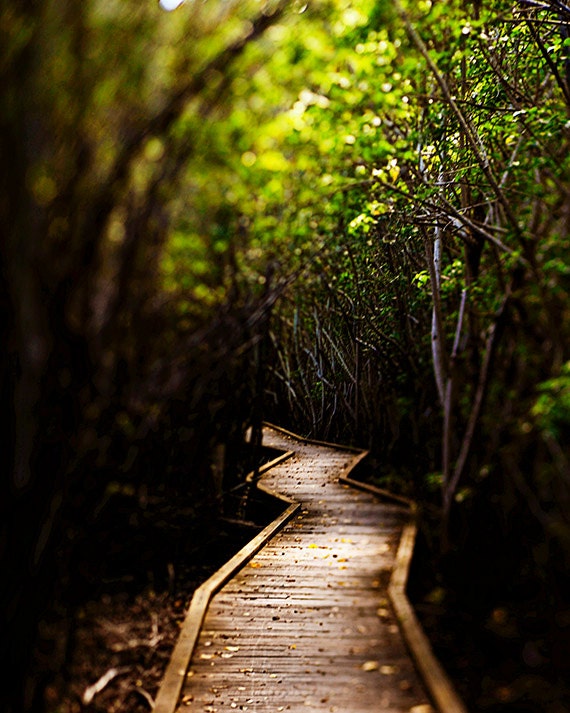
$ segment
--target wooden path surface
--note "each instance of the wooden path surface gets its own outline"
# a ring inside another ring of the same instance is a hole
[[[263,713],[321,711],[352,713],[432,713],[428,695],[409,655],[387,595],[387,588],[403,527],[409,516],[403,507],[379,502],[374,496],[338,483],[339,476],[350,468],[358,457],[354,452],[298,441],[274,429],[265,429],[264,444],[285,450],[295,450],[294,456],[271,469],[263,478],[264,485],[300,502],[301,506],[282,530],[229,581],[211,600],[179,699],[178,710],[210,713],[236,711]]]

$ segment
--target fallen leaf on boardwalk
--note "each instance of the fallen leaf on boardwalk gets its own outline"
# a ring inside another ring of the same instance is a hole
[[[385,543],[382,543],[379,547],[379,552],[381,553],[385,553],[389,551],[390,551],[391,548],[389,544]]]
[[[429,704],[420,704],[422,705],[413,706],[413,707],[409,709],[409,713],[435,713],[435,711],[433,707]]]
[[[226,646],[225,648],[226,650],[231,652],[235,652],[239,651],[239,647],[237,646]]]
[[[395,673],[399,670],[397,666],[391,665],[384,665],[380,668],[380,672],[385,675],[391,675]]]
[[[252,568],[260,568],[263,566],[262,563],[255,561],[253,561],[249,563],[249,566]]]
[[[378,608],[376,613],[378,617],[383,618],[387,618],[391,615],[388,609],[381,607],[379,608]]]
[[[205,653],[201,654],[200,658],[204,660],[209,660],[214,658],[214,654],[203,654]]]
[[[367,661],[361,665],[361,670],[369,672],[378,670],[380,666],[379,665],[378,661],[374,661],[370,660],[372,661]]]

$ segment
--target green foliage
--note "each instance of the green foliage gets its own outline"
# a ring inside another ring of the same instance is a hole
[[[259,305],[269,311],[273,284],[292,282],[276,309],[267,348],[267,389],[275,417],[311,434],[370,446],[395,485],[399,471],[404,492],[414,489],[457,510],[465,521],[492,489],[493,477],[479,478],[483,463],[511,474],[511,487],[534,518],[548,508],[552,532],[565,517],[568,465],[560,446],[570,417],[568,199],[570,188],[568,40],[563,32],[570,20],[561,4],[433,2],[325,0],[289,4],[272,15],[257,2],[189,3],[169,14],[150,3],[87,0],[82,4],[44,0],[18,9],[2,4],[0,73],[5,100],[0,107],[4,162],[2,259],[11,278],[1,303],[12,304],[26,329],[5,328],[7,343],[18,342],[19,368],[30,382],[57,363],[53,384],[70,383],[86,419],[73,438],[88,450],[102,448],[97,429],[109,423],[125,441],[150,428],[172,407],[173,393],[188,390],[214,421],[219,380],[198,388],[189,373],[203,374],[206,353],[222,372],[223,352],[210,326],[242,321],[246,350],[259,336],[246,333]],[[21,408],[18,423],[34,422],[33,396]],[[52,349],[55,333],[85,347]],[[519,447],[530,454],[523,467],[513,455]],[[90,365],[69,376],[69,361]],[[38,364],[25,344],[40,344]],[[162,432],[171,448],[176,426]],[[45,408],[58,403],[53,391]]]
[[[537,387],[538,395],[530,411],[538,428],[549,436],[554,438],[561,442],[567,433],[570,426],[570,362],[566,362],[562,367],[559,375],[540,383]]]
[[[469,508],[477,497],[479,464],[492,460],[499,439],[520,420],[531,417],[523,397],[565,354],[568,293],[565,205],[568,191],[568,143],[562,38],[547,6],[528,11],[505,2],[475,9],[464,3],[408,3],[399,17],[392,2],[367,5],[330,4],[325,18],[313,11],[291,33],[285,22],[278,32],[283,46],[265,66],[266,76],[280,76],[287,65],[286,92],[247,142],[247,126],[243,124],[239,172],[248,187],[233,197],[246,217],[249,246],[242,263],[254,264],[271,252],[290,272],[300,268],[293,300],[280,304],[275,332],[277,413],[287,404],[293,422],[320,436],[338,435],[380,445],[382,457],[397,459],[405,472],[401,441],[421,442],[426,456],[418,469],[433,473],[447,456],[449,470],[439,483],[445,492],[455,467],[461,468],[451,501],[454,507]],[[449,452],[437,457],[442,426],[437,418],[422,419],[422,409],[440,413],[430,370],[430,311],[437,298],[444,342],[446,379],[451,386]],[[442,243],[440,287],[434,291],[428,266],[437,228]],[[405,15],[420,34],[427,54],[423,54],[402,19]],[[544,394],[539,401],[548,413],[557,411]],[[550,353],[538,336],[547,333],[553,346]],[[503,414],[499,429],[493,423],[497,413]],[[469,458],[458,458],[464,445]],[[255,91],[269,91],[259,82]]]

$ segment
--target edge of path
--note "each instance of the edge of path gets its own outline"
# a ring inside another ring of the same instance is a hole
[[[408,649],[432,699],[440,713],[469,713],[437,658],[406,594],[406,586],[417,533],[416,513],[418,505],[411,500],[374,486],[354,480],[348,476],[358,463],[368,455],[368,450],[303,437],[274,424],[264,423],[265,426],[303,443],[318,445],[354,453],[355,457],[339,478],[339,482],[355,488],[367,491],[379,497],[396,503],[408,509],[410,514],[409,522],[404,526],[388,588],[388,594]],[[287,505],[284,511],[248,543],[195,591],[183,622],[178,639],[163,677],[153,708],[153,713],[174,713],[177,707],[181,691],[207,609],[214,594],[280,530],[300,507],[299,503],[267,487],[256,479],[257,488],[277,498]],[[296,451],[290,450],[262,466],[257,472],[259,476],[293,456]],[[253,480],[253,473],[247,477]]]

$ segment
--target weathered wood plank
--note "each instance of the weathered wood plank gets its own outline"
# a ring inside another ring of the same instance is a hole
[[[259,552],[213,597],[202,627],[182,691],[179,711],[212,711],[322,711],[407,713],[418,705],[429,706],[428,696],[406,649],[393,611],[386,597],[386,584],[393,566],[406,514],[400,505],[382,504],[370,493],[351,489],[338,482],[361,454],[292,439],[289,435],[268,429],[265,433],[265,444],[295,452],[294,456],[263,474],[263,485],[301,503],[301,509],[264,549]]]

